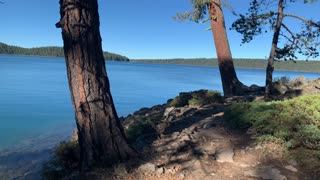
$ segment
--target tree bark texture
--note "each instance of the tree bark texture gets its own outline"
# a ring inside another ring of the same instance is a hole
[[[283,19],[284,1],[285,0],[279,0],[278,6],[278,10],[276,26],[274,30],[272,45],[270,53],[266,70],[266,81],[265,96],[267,96],[267,97],[271,95],[272,84],[274,67],[274,60],[278,42],[279,38],[279,36]]]
[[[101,43],[101,38],[99,29],[100,21],[99,23],[98,5],[97,0],[60,0],[60,10],[61,20],[55,26],[62,28],[62,33],[69,86],[71,93],[78,131],[81,159],[81,169],[86,170],[96,165],[110,165],[119,161],[128,159],[133,152],[127,143],[123,129],[118,118],[110,91],[109,81],[107,76]]]
[[[243,85],[238,79],[235,70],[232,57],[228,40],[225,25],[224,18],[220,2],[220,0],[213,0],[208,5],[209,14],[211,19],[211,24],[217,56],[218,62],[222,83],[223,88],[224,96],[229,97],[238,94],[240,89]]]

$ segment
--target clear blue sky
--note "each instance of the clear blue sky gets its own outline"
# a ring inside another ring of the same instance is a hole
[[[133,58],[177,58],[216,57],[211,30],[210,32],[205,30],[210,24],[198,24],[191,22],[180,22],[174,21],[172,17],[178,12],[184,12],[191,8],[189,0],[112,0],[99,0],[99,8],[103,49],[106,51],[117,53]],[[61,30],[55,28],[55,23],[60,19],[59,10],[59,0],[2,0],[6,4],[0,4],[0,15],[1,19],[0,38],[0,42],[27,47],[52,46],[62,46]],[[271,35],[267,34],[260,36],[250,44],[240,45],[241,37],[237,32],[228,30],[229,40],[233,57],[240,58],[264,58],[268,56],[271,43]],[[303,5],[303,3],[298,3],[294,6],[286,10],[305,17],[313,17],[314,21],[320,19],[319,11],[320,7],[320,2],[310,5]],[[238,12],[245,12],[250,1],[248,0],[228,0]],[[228,10],[224,9],[227,29],[235,19]],[[298,29],[300,24],[290,24]]]

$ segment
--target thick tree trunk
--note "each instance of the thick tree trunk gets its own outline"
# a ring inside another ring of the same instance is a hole
[[[265,96],[268,97],[271,95],[272,84],[273,76],[274,64],[274,60],[276,52],[281,27],[283,18],[284,0],[279,0],[278,7],[278,11],[276,27],[275,27],[273,36],[272,45],[270,53],[266,70],[266,81]]]
[[[224,18],[220,3],[220,0],[213,0],[208,5],[209,14],[211,19],[211,24],[217,56],[218,62],[222,83],[223,88],[224,96],[228,97],[240,94],[244,85],[238,80],[235,70],[232,57],[228,40],[225,25]]]
[[[109,165],[118,161],[124,160],[129,158],[133,152],[127,143],[124,132],[118,118],[110,91],[109,81],[107,76],[101,43],[99,27],[99,17],[97,0],[60,0],[60,9],[61,21],[55,25],[62,28],[62,33],[69,85],[72,97],[78,131],[81,156],[81,169],[86,170],[95,165]]]

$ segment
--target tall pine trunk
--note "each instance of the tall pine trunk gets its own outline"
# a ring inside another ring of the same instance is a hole
[[[128,159],[134,153],[127,143],[123,129],[119,121],[110,92],[110,86],[105,67],[105,63],[102,50],[100,33],[99,29],[100,21],[99,23],[98,5],[97,0],[60,0],[60,10],[61,20],[55,26],[62,28],[62,33],[69,86],[71,93],[78,131],[81,159],[81,169],[86,170],[95,165],[109,165],[116,162]]]
[[[241,90],[244,85],[238,80],[235,70],[231,53],[227,35],[226,31],[224,18],[220,2],[220,0],[213,0],[208,5],[209,14],[211,19],[211,24],[217,56],[218,62],[222,83],[223,88],[224,96],[228,97],[236,95],[241,94]]]
[[[265,96],[268,97],[271,95],[272,84],[274,67],[274,60],[277,48],[277,46],[279,38],[280,31],[283,19],[284,0],[279,0],[278,7],[276,27],[275,27],[273,36],[272,45],[270,53],[266,70],[266,81]]]

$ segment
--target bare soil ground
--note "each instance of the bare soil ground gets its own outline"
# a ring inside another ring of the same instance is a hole
[[[226,125],[223,115],[224,109],[230,104],[213,104],[200,107],[193,107],[187,106],[179,108],[167,108],[163,105],[159,105],[149,109],[142,109],[131,116],[127,117],[123,124],[126,129],[139,120],[148,116],[152,116],[157,113],[162,113],[164,117],[160,122],[155,123],[156,132],[144,135],[138,138],[133,144],[140,154],[140,159],[128,162],[124,164],[120,164],[110,169],[104,169],[98,170],[87,177],[98,179],[137,179],[141,180],[160,179],[174,180],[178,179],[195,180],[215,179],[220,180],[237,179],[241,180],[260,179],[289,180],[308,179],[313,180],[320,179],[320,159],[314,159],[308,156],[308,150],[303,150],[295,149],[290,152],[280,144],[276,142],[258,143],[255,141],[256,135],[254,130],[250,129],[244,132],[238,132],[230,130]],[[303,78],[299,78],[279,87],[282,91],[273,99],[289,99],[300,95],[311,94],[320,94],[319,88],[320,80],[315,80],[308,82]],[[230,102],[247,100],[247,97],[235,97]],[[258,100],[264,100],[261,96],[253,97]],[[298,156],[291,156],[288,154],[295,154]]]

